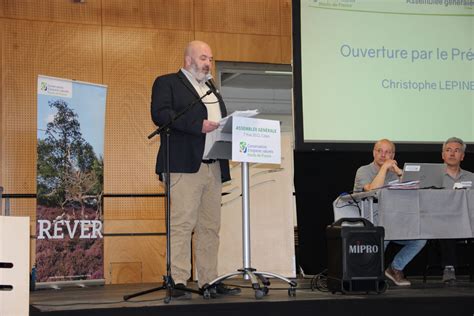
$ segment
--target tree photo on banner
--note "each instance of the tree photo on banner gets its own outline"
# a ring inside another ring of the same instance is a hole
[[[105,86],[43,76],[39,76],[38,80],[37,185],[37,206],[36,281],[43,282],[103,279],[102,193],[103,195],[103,148],[106,90]]]

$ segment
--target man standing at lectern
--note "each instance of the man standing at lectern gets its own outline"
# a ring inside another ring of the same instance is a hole
[[[184,53],[184,67],[177,72],[158,77],[155,81],[152,89],[151,112],[153,122],[159,127],[167,123],[191,103],[196,102],[194,106],[171,125],[169,161],[170,168],[171,200],[170,218],[171,222],[170,239],[171,247],[171,273],[176,286],[171,295],[176,298],[191,298],[190,293],[181,290],[191,275],[191,238],[194,231],[195,248],[195,261],[200,288],[217,277],[217,260],[219,240],[222,182],[230,180],[229,165],[228,160],[207,160],[203,158],[206,140],[206,134],[216,129],[221,118],[227,115],[225,105],[221,96],[215,89],[200,101],[196,101],[211,89],[208,85],[213,62],[212,51],[208,44],[200,41],[192,41],[187,46]],[[156,173],[163,179],[166,168],[166,137],[162,135],[160,148],[157,156]],[[240,289],[227,288],[222,282],[210,288],[211,296],[240,293]]]
[[[460,165],[464,158],[466,146],[462,139],[455,137],[451,137],[444,142],[442,150],[442,159],[446,165],[446,169],[443,180],[443,187],[446,189],[454,189],[455,184],[461,188],[471,188],[474,176],[471,172],[461,169]],[[441,263],[444,268],[442,281],[446,283],[453,283],[456,279],[455,275],[456,255],[456,239],[443,239],[439,240],[441,257]]]
[[[373,150],[373,155],[374,159],[372,163],[361,167],[357,170],[355,180],[353,192],[357,192],[374,190],[392,182],[398,181],[402,174],[402,170],[398,166],[396,160],[394,160],[395,154],[395,144],[387,139],[382,139],[375,143]],[[404,246],[395,256],[392,262],[385,271],[385,276],[394,282],[398,286],[408,286],[412,283],[405,278],[403,271],[405,267],[421,250],[426,245],[426,240],[403,240],[399,241],[392,241]],[[385,249],[391,241],[384,241],[384,247]]]

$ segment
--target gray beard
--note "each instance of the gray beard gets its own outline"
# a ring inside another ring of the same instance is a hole
[[[198,70],[193,64],[190,68],[190,72],[193,76],[198,82],[202,82],[206,77],[207,74]]]

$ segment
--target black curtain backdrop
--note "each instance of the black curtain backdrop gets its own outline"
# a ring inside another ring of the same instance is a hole
[[[298,232],[298,246],[297,261],[305,273],[310,275],[322,272],[327,266],[327,251],[325,231],[327,225],[333,222],[332,202],[343,192],[352,191],[355,174],[358,168],[373,161],[372,151],[368,152],[304,152],[294,151],[294,179],[297,210]],[[395,157],[400,167],[406,162],[424,162],[441,163],[441,145],[439,152],[397,152]],[[424,267],[426,258],[424,254],[425,249],[407,266],[406,271],[408,275],[421,275]],[[467,153],[461,166],[465,170],[474,171],[473,153]],[[398,246],[391,244],[387,250],[385,263],[390,262]]]

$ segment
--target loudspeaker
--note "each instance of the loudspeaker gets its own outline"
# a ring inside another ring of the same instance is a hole
[[[384,227],[374,227],[372,223],[363,218],[342,218],[331,225],[327,226],[326,231],[328,250],[328,273],[327,284],[328,288],[332,293],[339,292],[345,293],[352,292],[369,292],[374,291],[378,293],[383,293],[386,289],[386,282],[384,274]]]

